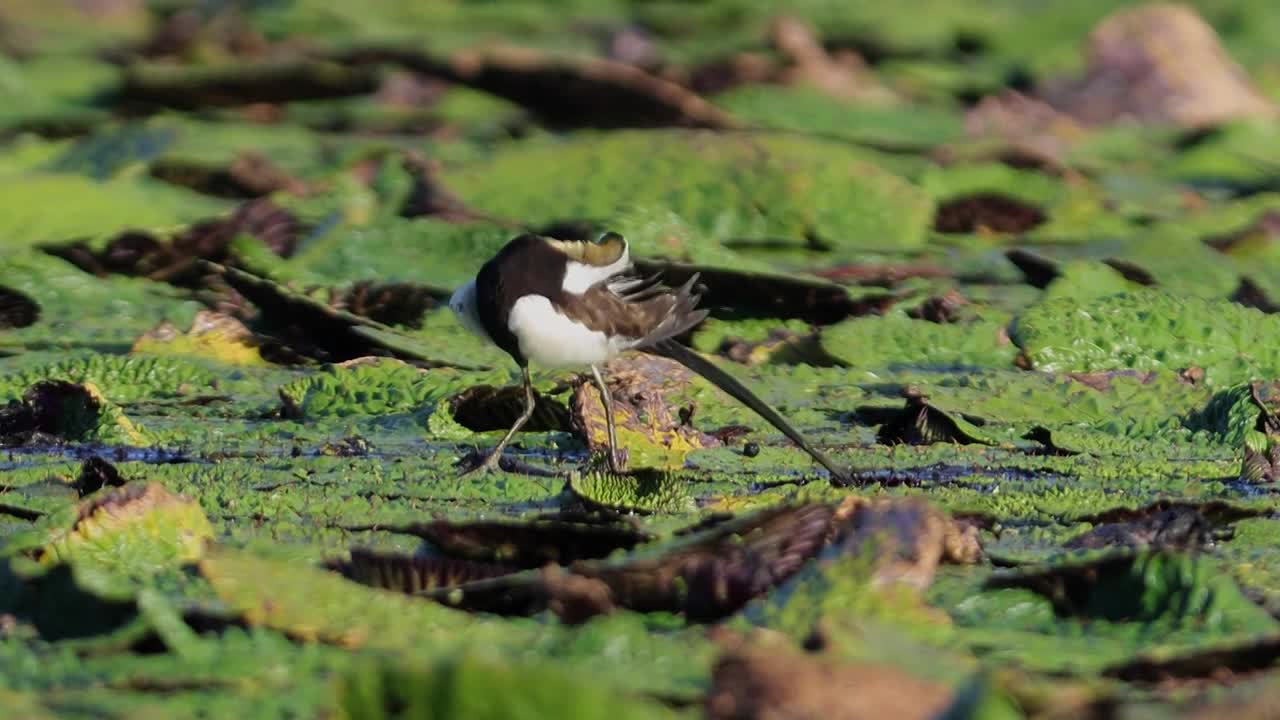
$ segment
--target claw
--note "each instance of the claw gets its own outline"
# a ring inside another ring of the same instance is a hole
[[[481,461],[458,475],[458,479],[477,476],[490,472],[495,472],[500,470],[500,455],[492,452]]]

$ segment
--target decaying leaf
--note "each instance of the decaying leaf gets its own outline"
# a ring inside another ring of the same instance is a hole
[[[39,319],[40,313],[39,304],[25,294],[16,290],[0,286],[0,330],[21,328],[31,326]]]
[[[81,497],[87,496],[107,487],[122,487],[126,481],[112,464],[99,456],[95,455],[85,460],[74,485]]]
[[[1065,543],[1064,547],[1071,549],[1100,549],[1108,547],[1198,549],[1213,542],[1212,525],[1195,507],[1176,506],[1170,509],[1156,511],[1143,517],[1127,522],[1103,523]]]
[[[1220,647],[1186,653],[1171,657],[1159,655],[1148,657],[1140,656],[1131,661],[1107,668],[1102,674],[1131,683],[1154,685],[1162,683],[1200,679],[1228,682],[1232,676],[1245,676],[1271,670],[1280,659],[1280,637],[1272,635],[1230,647]],[[1274,704],[1276,699],[1272,693],[1264,691],[1265,706],[1254,714],[1241,714],[1234,709],[1218,707],[1213,714],[1195,714],[1188,717],[1222,718],[1264,718],[1274,715]]]
[[[964,444],[993,444],[979,429],[980,418],[941,410],[930,403],[927,397],[916,388],[909,387],[903,392],[906,398],[904,407],[896,412],[877,407],[858,408],[860,415],[881,424],[877,434],[877,442],[888,445],[903,444],[931,444],[945,442]]]
[[[620,449],[627,451],[630,461],[635,465],[677,468],[683,467],[684,456],[694,449],[717,446],[720,442],[682,421],[680,412],[673,405],[670,397],[686,387],[694,378],[693,373],[672,360],[648,354],[636,354],[621,357],[610,362],[603,370],[612,399],[617,438]],[[599,391],[593,382],[583,382],[575,391],[572,403],[573,413],[572,422],[594,452],[607,451],[608,437],[604,407]]]
[[[965,130],[970,137],[999,139],[1016,151],[1026,154],[1051,167],[1058,166],[1072,146],[1087,136],[1087,129],[1071,116],[1038,99],[1011,89],[1007,89],[999,93],[986,96],[965,114]]]
[[[288,59],[279,61],[248,64],[229,63],[211,68],[167,63],[136,63],[129,68],[118,94],[120,100],[183,109],[216,106],[232,106],[258,102],[280,102],[341,97],[365,94],[376,89],[376,74],[369,68],[344,66],[334,62]]]
[[[1215,32],[1190,6],[1168,3],[1154,3],[1120,10],[1104,18],[1089,35],[1086,72],[1082,78],[1051,83],[1041,91],[1049,103],[1064,110],[1086,125],[1102,125],[1128,118],[1151,124],[1170,124],[1190,129],[1216,125],[1233,119],[1275,116],[1275,108],[1251,86],[1242,70],[1228,57]]]
[[[303,231],[300,221],[290,212],[264,198],[245,202],[228,216],[201,221],[176,234],[167,243],[146,232],[130,231],[117,235],[101,250],[95,252],[83,241],[45,247],[45,251],[69,261],[87,272],[102,276],[115,273],[158,280],[184,287],[203,287],[206,280],[206,268],[201,261],[237,264],[233,242],[242,235],[252,236],[279,257],[289,257]]]
[[[755,597],[789,578],[821,549],[832,515],[832,508],[820,503],[790,506],[782,505],[724,523],[691,537],[681,546],[650,558],[625,559],[616,563],[580,564],[569,567],[573,574],[600,581],[609,587],[615,605],[642,612],[657,611],[683,612],[692,621],[711,621],[733,613]]]
[[[36,558],[47,567],[61,563],[88,563],[142,573],[153,572],[162,567],[192,562],[203,556],[207,542],[213,538],[213,528],[198,503],[189,498],[171,493],[158,483],[137,483],[109,489],[82,502],[75,523],[50,539]]]
[[[329,562],[328,567],[361,584],[412,594],[418,592],[451,587],[479,580],[503,576],[516,571],[515,567],[448,558],[428,557],[390,552],[382,552],[366,548],[353,548],[349,553],[349,559]]]
[[[230,164],[224,167],[210,165],[174,158],[161,158],[151,165],[150,175],[158,180],[189,188],[208,195],[233,199],[248,199],[264,197],[277,192],[284,192],[295,195],[303,195],[308,191],[305,183],[274,164],[268,157],[255,151],[246,151],[238,154]]]
[[[388,332],[393,339],[396,335],[379,323],[332,306],[266,279],[229,266],[207,265],[238,293],[253,303],[258,313],[251,325],[256,334],[275,340],[271,355],[272,361],[297,362],[306,358],[330,362],[338,362],[379,355],[396,355],[423,360],[410,351],[400,348],[393,350],[388,347],[389,343],[356,331],[361,326]]]
[[[416,524],[387,529],[414,535],[426,540],[443,553],[473,562],[511,565],[520,568],[537,568],[549,563],[568,564],[582,560],[604,558],[619,550],[628,551],[643,543],[653,539],[652,535],[621,524],[594,524],[556,520],[538,520],[526,522],[504,521],[478,521],[457,523],[443,520],[422,524]]]
[[[490,385],[475,385],[448,399],[453,418],[459,425],[476,432],[507,430],[523,412],[525,399],[523,387],[517,386],[494,387]],[[565,404],[542,393],[535,393],[535,411],[521,430],[525,432],[569,431],[573,428],[570,411]]]
[[[725,112],[682,86],[650,74],[637,67],[609,59],[556,54],[511,45],[461,52],[447,59],[414,52],[385,49],[360,49],[343,54],[343,62],[356,64],[393,62],[416,72],[483,90],[521,105],[552,126],[567,127],[621,128],[679,126],[729,129],[736,124]]]
[[[150,444],[151,438],[127,417],[120,408],[105,399],[94,383],[79,384],[60,380],[39,381],[26,391],[21,400],[12,400],[0,410],[0,443],[12,445],[37,442],[42,439],[69,442],[94,442],[115,443],[142,447]]]
[[[1016,234],[1026,232],[1047,221],[1048,217],[1044,210],[1014,197],[994,192],[983,192],[949,199],[940,204],[935,214],[933,226],[936,231],[943,233],[980,233],[987,232]]]
[[[1097,618],[1118,622],[1148,622],[1157,620],[1193,623],[1211,621],[1228,611],[1265,616],[1262,610],[1244,597],[1234,578],[1220,572],[1213,561],[1205,555],[1153,548],[1149,550],[1115,550],[1101,555],[1047,567],[998,572],[985,583],[986,588],[1024,588],[1042,595],[1052,603],[1055,613],[1062,617]]]
[[[615,609],[681,613],[694,622],[710,622],[731,614],[754,598],[787,579],[820,550],[828,531],[833,509],[825,504],[812,503],[792,506],[782,505],[721,523],[665,546],[613,560],[585,560],[574,562],[562,570],[552,568],[468,584],[450,590],[427,593],[437,601],[454,606],[511,614],[530,614],[549,608],[561,614],[562,621],[576,623]]]
[[[209,311],[200,311],[193,320],[191,328],[185,334],[169,322],[162,323],[139,338],[131,348],[134,353],[160,355],[193,356],[213,359],[226,364],[244,366],[261,366],[267,364],[260,353],[258,341],[243,323],[233,317]]]
[[[408,282],[382,283],[371,281],[360,281],[346,289],[332,304],[336,307],[389,326],[401,326],[414,329],[421,329],[423,314],[437,306],[441,298],[440,289]]]
[[[777,81],[785,83],[811,86],[833,97],[870,103],[891,101],[896,98],[892,91],[880,84],[861,57],[849,51],[840,52],[834,58],[824,47],[814,28],[802,19],[794,16],[782,16],[774,19],[770,29],[772,44],[790,63],[778,72]]]

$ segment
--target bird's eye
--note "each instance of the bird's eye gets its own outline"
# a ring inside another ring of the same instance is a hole
[[[616,232],[608,231],[610,232],[605,232],[598,236],[593,242],[597,245],[602,245],[610,242],[622,240],[622,236]]]

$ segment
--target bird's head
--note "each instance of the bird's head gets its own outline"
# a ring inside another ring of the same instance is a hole
[[[607,231],[590,240],[550,240],[551,244],[574,261],[590,266],[603,268],[616,264],[627,255],[628,245],[624,237],[617,232]]]
[[[461,323],[465,327],[471,332],[481,337],[488,337],[482,325],[476,298],[476,282],[472,280],[458,288],[451,296],[449,302],[450,308]]]

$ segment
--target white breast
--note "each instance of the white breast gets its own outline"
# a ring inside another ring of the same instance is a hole
[[[509,314],[508,325],[518,341],[521,353],[535,364],[547,367],[581,367],[605,363],[634,344],[634,340],[627,338],[609,338],[602,332],[592,330],[558,312],[546,297],[538,295],[528,295],[517,300]]]

